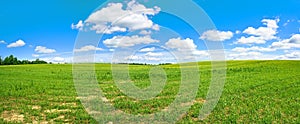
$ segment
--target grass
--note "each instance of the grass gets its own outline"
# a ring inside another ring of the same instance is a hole
[[[177,123],[300,123],[300,93],[300,61],[227,61],[227,75],[223,93],[217,106],[205,120],[198,120],[199,111],[205,101],[206,96],[211,79],[211,66],[209,62],[200,62],[199,65],[201,83],[195,101],[189,110]],[[16,66],[0,66],[0,123],[41,123],[45,122],[52,123],[98,123],[86,111],[77,96],[73,81],[72,70],[72,65],[20,65]],[[108,100],[117,108],[127,113],[138,115],[139,114],[149,114],[160,111],[167,107],[175,98],[179,89],[181,77],[180,69],[178,65],[161,65],[167,75],[167,80],[162,92],[154,98],[147,100],[138,100],[128,97],[118,89],[114,83],[110,64],[96,64],[95,66],[98,83]],[[135,86],[142,88],[146,88],[151,85],[149,78],[149,72],[153,66],[145,65],[130,65],[130,76]]]

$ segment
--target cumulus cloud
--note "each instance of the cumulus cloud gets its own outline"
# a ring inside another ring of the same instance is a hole
[[[236,44],[265,44],[265,43],[270,40],[277,39],[277,37],[275,36],[277,33],[277,29],[279,28],[278,23],[281,20],[277,19],[273,20],[269,19],[264,19],[261,21],[265,27],[260,27],[256,28],[252,27],[249,27],[243,31],[244,34],[251,35],[248,37],[242,36],[241,38],[237,40]]]
[[[51,60],[54,62],[65,62],[65,59],[61,57],[55,57]]]
[[[184,39],[178,38],[171,38],[173,39],[169,39],[168,43],[167,41],[165,45],[169,48],[173,49],[177,49],[179,51],[194,51],[197,47],[194,43],[192,39],[188,38]]]
[[[241,53],[233,53],[228,55],[229,58],[226,59],[235,59],[233,60],[240,59],[245,59],[249,60],[254,59],[261,59],[260,56],[264,55],[260,52],[243,52]]]
[[[78,49],[75,49],[74,52],[81,52],[94,51],[100,51],[104,49],[100,48],[99,48],[92,45],[86,45],[88,46],[84,46]]]
[[[133,0],[129,2],[128,2],[126,7],[121,3],[109,3],[106,7],[99,10],[91,14],[85,22],[86,23],[90,25],[91,25],[91,30],[95,30],[98,33],[110,34],[116,32],[120,32],[131,31],[147,29],[159,30],[159,26],[156,24],[154,24],[152,20],[150,20],[148,16],[152,16],[157,14],[160,12],[160,8],[156,6],[152,8],[146,8],[144,5],[140,4],[134,0]],[[76,25],[71,25],[76,28]],[[81,25],[77,26],[81,28]]]
[[[300,60],[300,51],[294,51],[287,53],[284,55],[277,56],[275,59],[288,60]]]
[[[35,48],[35,52],[45,54],[55,53],[56,51],[57,50],[47,48],[42,46],[38,46]]]
[[[273,20],[271,19],[264,19],[262,20],[263,24],[270,28],[276,29],[279,28],[278,23],[280,20],[279,18]]]
[[[292,58],[300,58],[300,52],[298,50],[297,52],[293,52],[285,55],[287,56],[285,57]]]
[[[223,41],[231,39],[233,37],[233,33],[229,31],[223,31],[213,30],[209,30],[205,32],[201,35],[200,39],[204,40],[213,41]]]
[[[152,32],[151,31],[143,30],[138,34],[145,35],[150,35]]]
[[[45,62],[59,63],[65,63],[68,61],[64,58],[60,57],[47,57],[43,58],[39,58],[42,60],[47,61]]]
[[[281,40],[283,41],[273,42],[271,46],[272,48],[281,49],[287,49],[296,48],[300,48],[300,34],[294,34],[294,35],[290,37],[292,38]]]
[[[150,61],[161,61],[163,59],[156,57],[145,57],[145,60]]]
[[[155,56],[144,56],[132,55],[125,58],[125,60],[127,60],[139,62],[156,61],[158,61],[156,62],[163,60],[159,57]]]
[[[158,40],[153,39],[149,36],[144,36],[140,37],[140,36],[135,35],[133,36],[114,36],[113,38],[104,40],[103,42],[107,47],[111,47],[115,48],[120,47],[130,47],[140,44],[147,44],[159,42]]]
[[[150,47],[152,48],[144,48],[139,51],[141,52],[151,52],[155,51],[155,47]]]
[[[259,37],[263,40],[269,40],[277,38],[273,35],[277,34],[277,31],[273,29],[275,28],[264,27],[260,27],[257,29],[256,29],[252,27],[249,27],[242,32],[249,35],[259,36],[257,37]]]
[[[208,56],[208,53],[203,51],[197,50],[197,45],[195,44],[194,43],[192,39],[188,38],[184,39],[178,38],[173,38],[166,42],[165,46],[168,48],[171,48],[171,52],[172,51],[174,55],[175,53],[177,60],[175,60],[179,62],[196,61],[196,59],[200,57],[204,57]]]
[[[266,42],[266,40],[262,39],[264,38],[252,36],[248,37],[243,36],[239,39],[238,39],[237,43],[240,44],[265,44]]]
[[[83,30],[84,24],[82,20],[81,20],[76,24],[72,23],[71,26],[72,30],[73,29]]]
[[[144,55],[146,56],[150,56],[155,57],[164,56],[162,55],[164,54],[160,53],[149,52]]]
[[[32,58],[33,57],[37,58],[41,56],[37,54],[32,54]]]
[[[135,55],[131,55],[127,57],[126,56],[125,60],[141,60],[142,58],[142,57]]]
[[[292,43],[300,44],[300,34],[294,34],[289,40],[289,41],[287,42]]]
[[[7,44],[7,48],[20,47],[24,46],[26,44],[23,40],[19,39],[21,40],[18,40],[15,42],[8,45]]]
[[[232,49],[233,52],[244,52],[253,51],[266,52],[270,52],[275,51],[277,50],[269,47],[262,47],[254,46],[252,47],[247,48],[243,47],[237,47]]]
[[[3,40],[2,41],[1,39],[0,44],[8,44]]]
[[[194,52],[193,50],[193,55],[200,56],[205,56],[205,57],[209,56],[209,55],[208,51],[200,50],[195,50]]]
[[[283,25],[283,26],[287,26],[291,21],[292,20],[287,20]]]

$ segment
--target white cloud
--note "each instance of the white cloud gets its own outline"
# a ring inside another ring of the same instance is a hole
[[[263,24],[270,28],[276,29],[279,28],[279,27],[277,23],[281,20],[278,18],[274,20],[270,19],[264,19],[262,20]]]
[[[149,52],[144,55],[146,56],[150,56],[154,57],[163,56],[163,55],[164,54],[160,53]]]
[[[289,39],[289,43],[293,43],[300,44],[300,34],[295,34]]]
[[[146,8],[144,5],[140,4],[134,0],[128,2],[127,7],[125,9],[122,3],[109,3],[107,7],[101,9],[91,14],[85,22],[92,25],[91,29],[96,31],[98,33],[110,34],[116,32],[120,32],[131,31],[147,29],[159,30],[159,26],[153,23],[153,21],[148,18],[148,16],[153,15],[155,15],[160,12],[160,8],[155,6],[156,7],[150,8]]]
[[[294,34],[291,38],[282,40],[283,41],[273,42],[271,46],[272,48],[281,49],[287,49],[296,48],[300,48],[300,34]]]
[[[266,39],[265,41],[264,39],[260,37],[251,36],[249,37],[245,37],[243,36],[239,39],[238,40],[236,43],[239,44],[265,44],[266,43]]]
[[[178,38],[175,38],[171,39],[165,44],[167,48],[171,48],[171,52],[176,56],[176,61],[179,62],[185,62],[201,60],[205,60],[209,59],[209,55],[208,51],[203,50],[199,50],[197,49],[197,45],[194,44],[193,40],[189,38],[183,39]]]
[[[65,59],[61,57],[55,57],[51,60],[54,62],[65,62]]]
[[[32,57],[37,58],[41,56],[37,54],[32,54]]]
[[[24,46],[26,43],[24,41],[20,39],[20,40],[17,41],[8,45],[7,44],[7,48],[20,47]]]
[[[42,46],[38,46],[35,48],[35,52],[45,54],[55,53],[56,51],[57,50],[47,48]]]
[[[37,54],[32,54],[32,57],[37,58],[41,56]]]
[[[139,63],[143,63],[151,61],[159,61],[163,60],[161,59],[156,56],[144,56],[133,55],[126,57],[125,60],[128,60]]]
[[[83,63],[100,62],[104,62],[108,63],[112,62],[112,53],[110,52],[100,52],[102,53],[88,54],[78,54],[70,55],[70,57],[64,57],[65,61],[69,63]]]
[[[84,24],[82,20],[81,20],[76,24],[72,23],[71,27],[72,29],[76,29],[83,30]]]
[[[2,41],[1,39],[0,44],[8,44],[3,40]]]
[[[92,29],[96,30],[96,33],[113,34],[111,33],[118,32],[125,32],[128,30],[126,28],[122,28],[117,26],[107,28],[102,31],[103,30],[101,30],[96,29],[99,28],[98,26],[94,26]],[[99,29],[103,28],[104,27],[99,27],[101,28]]]
[[[60,57],[46,57],[44,58],[40,58],[40,60],[43,60],[49,63],[49,62],[56,63],[65,63],[68,61],[64,58]],[[71,62],[71,61],[70,60],[70,62]]]
[[[272,48],[266,47],[262,47],[255,46],[247,48],[241,47],[237,47],[231,50],[231,51],[236,52],[244,52],[253,51],[266,52],[270,52],[275,51],[277,50]]]
[[[232,53],[228,55],[227,59],[242,60],[248,60],[255,59],[253,60],[260,59],[262,58],[260,56],[264,55],[260,52],[243,52],[241,53]]]
[[[155,47],[150,47],[152,48],[145,48],[140,50],[140,52],[151,52],[155,51]]]
[[[300,52],[298,50],[297,52],[293,52],[285,55],[287,56],[285,57],[292,58],[300,58]]]
[[[238,47],[234,48],[230,51],[237,52],[247,52],[248,50],[248,48],[241,47]]]
[[[76,52],[81,52],[94,51],[100,51],[104,49],[100,48],[99,48],[92,45],[86,45],[88,46],[84,46],[78,49],[73,50]]]
[[[148,61],[161,61],[161,59],[156,57],[145,57],[144,59]]]
[[[151,31],[143,30],[138,34],[145,35],[150,35],[152,32]]]
[[[197,58],[207,56],[208,54],[202,51],[197,50],[197,46],[194,44],[193,40],[189,38],[184,39],[176,38],[172,38],[174,39],[170,39],[166,44],[165,43],[166,47],[173,49],[172,51],[174,55],[175,55],[177,59],[176,61],[181,62],[195,61],[196,59]]]
[[[154,24],[152,28],[152,29],[157,31],[160,30],[160,26],[158,24]]]
[[[287,53],[284,55],[277,56],[275,59],[288,60],[300,60],[300,51],[294,51]]]
[[[205,56],[205,57],[209,56],[209,53],[206,51],[200,50],[202,51],[198,50],[194,50],[196,51],[193,51],[193,54],[197,56]]]
[[[197,47],[194,43],[192,39],[188,38],[184,39],[178,38],[172,38],[174,39],[170,39],[168,42],[167,41],[165,45],[169,48],[176,49],[179,51],[194,51]]]
[[[239,30],[238,30],[234,33],[239,34],[242,32]]]
[[[158,40],[153,39],[149,36],[145,36],[141,37],[136,35],[132,36],[115,36],[111,39],[107,39],[102,42],[108,47],[112,47],[114,48],[121,47],[130,47],[140,44],[147,44],[159,42]]]
[[[287,26],[291,21],[292,20],[287,20],[283,25],[283,26]]]
[[[257,29],[256,29],[252,27],[249,27],[242,32],[249,35],[252,35],[260,37],[260,39],[265,40],[271,40],[276,38],[277,37],[273,36],[277,34],[277,31],[272,28],[266,27],[260,27]]]
[[[250,35],[252,36],[247,37],[243,36],[239,39],[237,40],[236,44],[264,44],[268,41],[270,40],[277,39],[277,37],[275,35],[277,34],[277,30],[279,27],[278,25],[279,19],[272,20],[270,19],[263,19],[261,22],[267,27],[261,27],[257,28],[249,27],[242,32],[245,34]]]
[[[125,60],[139,60],[143,59],[141,56],[133,55],[126,57]]]
[[[200,39],[204,40],[213,41],[223,41],[231,39],[233,37],[233,33],[229,31],[221,31],[213,30],[209,30],[205,32],[201,35]]]

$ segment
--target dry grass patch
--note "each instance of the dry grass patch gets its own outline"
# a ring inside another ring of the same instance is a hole
[[[43,112],[48,113],[56,113],[69,112],[73,112],[69,109],[64,109],[60,110],[56,109],[52,109],[50,110],[46,110]]]
[[[33,107],[32,105],[32,109],[35,110],[40,110],[41,108],[41,106],[34,105]]]
[[[77,103],[73,102],[69,103],[62,103],[59,105],[64,106],[77,107]]]
[[[10,111],[5,111],[1,114],[1,118],[5,119],[4,120],[4,121],[11,122],[19,122],[19,123],[24,121],[24,115],[22,114],[16,113],[18,112]]]

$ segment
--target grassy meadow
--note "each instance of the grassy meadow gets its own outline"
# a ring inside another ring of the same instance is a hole
[[[209,116],[204,120],[198,120],[199,111],[204,103],[211,79],[211,66],[210,62],[199,62],[200,80],[201,81],[196,99],[189,111],[177,122],[180,123],[300,123],[300,61],[227,61],[227,74],[225,86],[221,97],[218,104]],[[77,96],[76,90],[73,83],[72,68],[72,64],[49,64],[47,65],[28,65],[0,66],[0,123],[98,123],[86,111]],[[161,93],[156,98],[148,100],[136,100],[128,97],[121,92],[114,84],[110,64],[96,64],[95,69],[100,88],[104,93],[108,101],[112,103],[115,107],[127,113],[134,114],[150,114],[162,110],[170,104],[175,98],[180,86],[181,76],[179,65],[161,65],[167,75],[167,80],[166,85]],[[144,88],[148,87],[150,84],[148,73],[152,66],[150,65],[130,65],[130,76],[134,84],[139,87]]]

